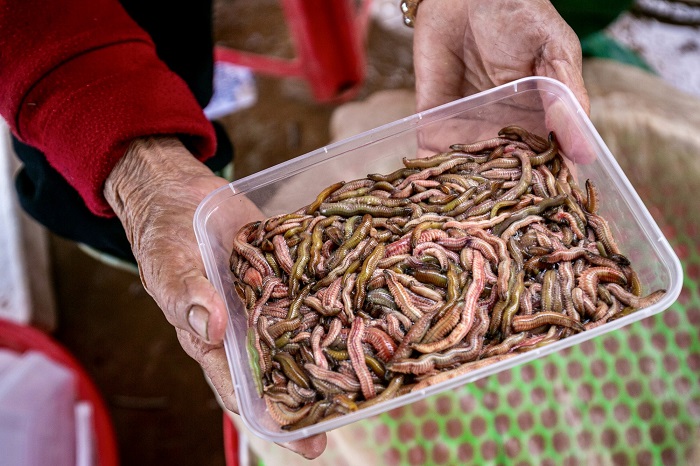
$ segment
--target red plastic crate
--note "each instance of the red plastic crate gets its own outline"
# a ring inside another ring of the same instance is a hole
[[[96,387],[80,364],[69,352],[43,332],[32,327],[20,325],[0,319],[0,348],[5,348],[18,353],[23,353],[30,350],[38,351],[50,359],[73,372],[76,377],[78,399],[91,403],[93,410],[93,428],[96,442],[97,466],[115,466],[119,464],[115,433],[105,404]]]
[[[355,95],[364,79],[366,62],[364,44],[371,0],[281,0],[282,6],[297,56],[291,60],[251,53],[220,46],[215,47],[215,60],[247,67],[256,72],[286,77],[297,77],[307,81],[316,100],[320,102],[339,101],[348,99]]]

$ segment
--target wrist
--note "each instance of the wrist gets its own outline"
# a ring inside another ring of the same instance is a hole
[[[146,200],[156,194],[163,182],[172,181],[183,176],[198,174],[203,167],[176,137],[146,137],[133,140],[122,157],[112,170],[105,183],[103,194],[117,216],[123,221],[126,214],[137,201],[139,205],[145,205]]]

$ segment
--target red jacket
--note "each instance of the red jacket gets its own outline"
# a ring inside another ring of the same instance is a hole
[[[102,216],[114,215],[102,193],[106,178],[134,138],[151,135],[177,135],[201,161],[213,155],[216,143],[214,131],[186,84],[157,57],[154,45],[150,38],[127,14],[116,0],[0,0],[0,113],[20,140],[41,150],[49,162],[80,194],[91,211]]]

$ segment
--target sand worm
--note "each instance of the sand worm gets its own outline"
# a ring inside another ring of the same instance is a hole
[[[596,327],[658,302],[666,291],[648,291],[614,238],[612,225],[598,213],[604,200],[590,179],[581,190],[559,149],[554,133],[544,138],[518,126],[504,127],[497,137],[467,144],[456,144],[432,157],[403,160],[404,166],[389,173],[329,185],[300,210],[243,226],[233,237],[230,267],[236,293],[244,303],[247,320],[246,350],[257,391],[265,400],[269,415],[285,430],[298,429],[374,405],[409,392],[422,389]]]

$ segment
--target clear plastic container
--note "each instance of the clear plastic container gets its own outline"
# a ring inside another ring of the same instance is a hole
[[[564,349],[667,309],[678,297],[683,282],[680,261],[570,90],[556,80],[534,77],[523,79],[429,110],[325,147],[232,183],[213,192],[202,201],[195,215],[194,226],[208,276],[227,304],[229,316],[225,345],[242,419],[251,430],[263,438],[277,442],[291,441],[336,428],[427,397]],[[598,188],[600,196],[600,214],[607,219],[618,244],[639,275],[644,294],[660,289],[668,290],[665,296],[654,305],[614,321],[543,347],[482,368],[447,381],[356,412],[291,432],[281,429],[268,414],[263,400],[258,397],[246,353],[246,319],[244,306],[235,293],[229,265],[233,237],[240,228],[249,222],[296,210],[312,202],[321,190],[336,182],[363,178],[372,173],[388,173],[402,166],[401,157],[414,157],[446,150],[450,144],[475,141],[495,136],[502,127],[515,124],[541,135],[554,130],[579,185],[590,178]]]

